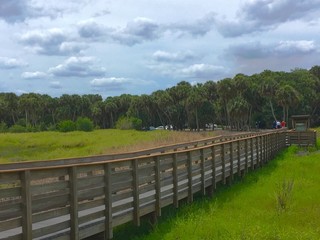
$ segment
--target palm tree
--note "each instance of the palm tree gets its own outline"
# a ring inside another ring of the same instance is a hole
[[[296,106],[299,102],[301,98],[301,96],[299,92],[291,86],[287,84],[283,86],[281,86],[279,87],[276,92],[276,99],[280,106],[282,106],[283,110],[283,121],[284,119],[287,123],[288,121],[289,107],[291,107]]]

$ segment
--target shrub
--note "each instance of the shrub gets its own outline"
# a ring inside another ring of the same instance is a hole
[[[9,132],[14,133],[23,133],[28,131],[26,127],[16,124],[14,125],[9,128]]]
[[[76,129],[79,131],[83,131],[87,132],[95,130],[94,129],[94,125],[92,121],[88,118],[83,118],[81,117],[77,119],[76,124]]]
[[[2,121],[0,124],[0,132],[3,133],[8,131],[8,127],[6,123]]]
[[[133,129],[137,130],[141,130],[142,128],[142,120],[137,118],[131,117],[122,117],[117,121],[116,126],[117,129],[126,130]]]
[[[63,132],[69,132],[74,131],[76,130],[76,126],[75,122],[74,122],[70,120],[64,120],[66,121],[62,121],[58,123],[58,131]]]

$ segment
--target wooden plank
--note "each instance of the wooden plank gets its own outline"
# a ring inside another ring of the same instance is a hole
[[[21,188],[19,187],[12,187],[10,188],[0,188],[0,201],[1,205],[4,201],[7,201],[4,199],[8,199],[9,202],[9,199],[13,199],[20,198],[21,196]]]
[[[58,168],[56,169],[43,169],[32,171],[31,180],[44,180],[51,181],[49,180],[59,181],[59,177],[64,177],[68,175],[68,171],[67,168]]]
[[[79,227],[78,210],[78,183],[77,174],[78,176],[77,168],[78,167],[74,166],[70,168],[69,169],[70,194],[70,229],[71,227],[70,234],[70,239],[75,240],[79,239],[79,232],[78,225]]]
[[[20,217],[22,213],[22,205],[20,199],[18,203],[6,204],[1,204],[0,207],[0,221],[3,221],[12,218]]]
[[[19,218],[9,219],[4,221],[0,221],[0,238],[1,236],[1,232],[12,229],[22,226],[22,219],[20,216]]]
[[[19,172],[10,172],[8,173],[1,173],[0,176],[0,185],[7,184],[15,186],[20,186],[20,177]],[[1,170],[1,166],[0,164],[0,168]]]
[[[79,191],[82,190],[90,188],[103,187],[104,187],[104,176],[100,175],[92,175],[94,176],[82,177],[84,178],[79,178],[77,182]]]
[[[70,228],[70,224],[69,220],[65,220],[67,221],[57,222],[57,223],[33,230],[33,232],[34,238],[38,238],[43,237],[42,239],[50,239],[49,237],[44,237],[47,235],[61,231],[66,230],[64,231],[68,231],[69,226]],[[71,236],[70,237],[71,239]]]
[[[33,236],[32,235],[32,201],[31,196],[30,185],[31,177],[30,170],[26,170],[26,171],[21,172],[21,182],[22,208],[22,226],[23,240],[31,240]]]
[[[40,194],[43,194],[47,192],[53,192],[64,191],[68,188],[69,184],[69,182],[67,181],[54,181],[56,182],[51,182],[44,184],[32,185],[31,188],[31,192],[33,196]]]
[[[35,223],[47,220],[52,218],[56,218],[60,216],[67,215],[71,212],[70,211],[69,206],[65,206],[67,207],[53,209],[46,211],[41,212],[36,214],[33,214],[33,223]]]
[[[33,200],[32,206],[32,210],[35,214],[36,213],[43,211],[46,211],[55,208],[63,207],[67,205],[70,198],[69,194],[68,193],[65,193],[61,194],[53,194],[50,196]]]

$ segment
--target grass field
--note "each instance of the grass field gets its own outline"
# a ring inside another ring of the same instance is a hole
[[[130,225],[116,231],[114,239],[157,240],[180,240],[185,239],[204,240],[215,239],[220,240],[241,239],[289,239],[310,239],[315,240],[320,239],[320,154],[319,150],[313,149],[309,151],[292,146],[262,168],[254,172],[249,173],[246,177],[229,187],[220,187],[214,198],[200,198],[190,205],[185,205],[177,210],[172,207],[167,208],[163,213],[158,225],[153,225],[145,221],[142,227],[137,228]]]
[[[52,132],[24,133],[0,133],[0,163],[17,162],[35,160],[42,160],[75,157],[94,155],[115,153],[133,151],[180,142],[185,142],[207,137],[214,133],[192,133],[178,132],[159,130],[146,132],[130,130],[98,130],[91,132],[72,132],[68,133]]]

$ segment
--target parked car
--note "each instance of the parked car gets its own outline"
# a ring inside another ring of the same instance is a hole
[[[156,126],[156,130],[164,130],[164,126],[158,126],[157,128]]]

